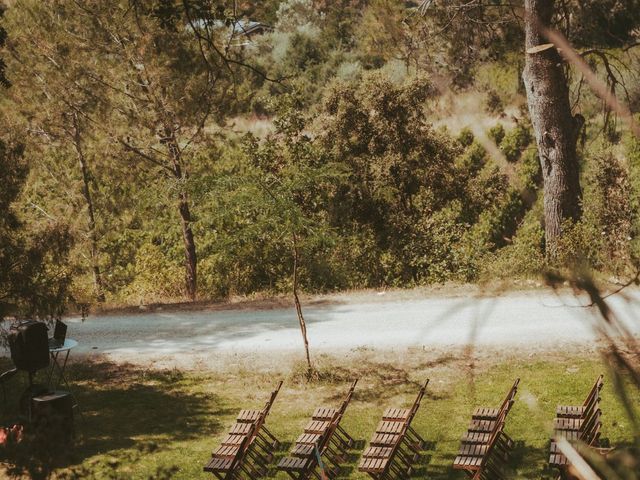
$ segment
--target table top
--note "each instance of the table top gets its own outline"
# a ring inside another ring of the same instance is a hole
[[[53,348],[50,347],[49,350],[51,353],[55,353],[64,352],[70,350],[74,348],[78,345],[78,341],[68,338],[66,338],[63,345],[59,347]]]

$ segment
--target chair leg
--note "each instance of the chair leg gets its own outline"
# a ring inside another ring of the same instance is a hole
[[[416,442],[420,445],[420,448],[423,448],[426,442],[425,441],[410,425],[408,428],[408,434],[412,436]]]
[[[271,439],[271,444],[272,448],[276,449],[279,447],[280,443],[278,439],[264,426],[263,426],[261,430],[263,432]]]
[[[355,444],[355,440],[339,425],[338,424],[337,429],[342,435],[346,439],[346,443],[351,447]]]

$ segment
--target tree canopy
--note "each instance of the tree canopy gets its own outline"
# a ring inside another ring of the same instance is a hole
[[[392,0],[174,1],[15,0],[6,4],[1,24],[0,107],[8,126],[3,150],[14,187],[4,189],[7,250],[34,245],[47,231],[65,241],[70,255],[56,248],[32,264],[56,265],[77,302],[141,302],[289,290],[292,282],[292,235],[297,236],[299,287],[310,290],[417,285],[445,281],[476,281],[486,278],[527,278],[550,265],[544,257],[542,174],[521,76],[525,33],[521,6],[505,2],[404,2]],[[615,275],[633,270],[637,252],[637,151],[633,138],[586,85],[581,73],[563,65],[572,115],[587,121],[576,134],[576,156],[582,190],[582,216],[558,246],[558,263],[581,258]],[[640,104],[637,0],[560,2],[551,21],[583,55],[602,80],[632,107]],[[620,166],[596,173],[607,157]],[[625,195],[614,195],[610,185],[625,185]]]

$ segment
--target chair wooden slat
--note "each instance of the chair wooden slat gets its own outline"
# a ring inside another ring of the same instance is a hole
[[[333,453],[332,443],[342,448],[341,442],[346,443],[346,440],[336,440],[339,436],[338,431],[345,437],[347,433],[341,430],[340,423],[345,412],[352,398],[358,379],[352,383],[344,400],[339,408],[327,407],[318,407],[313,412],[312,418],[307,424],[304,431],[297,439],[288,456],[281,459],[277,466],[278,470],[286,472],[293,478],[305,479],[313,474],[317,476],[316,470],[318,466],[318,455],[325,457],[335,466],[340,459]]]
[[[571,443],[579,441],[589,446],[596,446],[599,440],[601,423],[600,418],[601,414],[600,405],[600,392],[604,384],[604,378],[601,374],[596,380],[581,406],[557,406],[554,422],[554,436],[564,438]],[[552,440],[550,444],[549,459],[549,465],[558,468],[563,476],[569,465],[567,458],[560,452],[556,442]]]
[[[401,452],[401,446],[405,444],[414,449],[414,440],[408,441],[409,436],[418,436],[411,428],[411,423],[417,412],[430,380],[427,380],[424,385],[419,391],[413,405],[410,409],[393,408],[387,408],[384,412],[382,420],[379,422],[366,450],[360,460],[358,470],[368,474],[375,479],[388,478],[391,471],[395,476],[406,476],[412,469],[411,458]]]
[[[479,407],[474,410],[467,432],[462,436],[458,455],[454,458],[453,468],[466,471],[475,480],[500,480],[504,478],[504,469],[509,452],[513,446],[513,442],[504,432],[505,420],[515,400],[520,380],[516,379],[499,408],[487,407]]]
[[[212,452],[212,457],[203,468],[205,472],[212,473],[218,477],[229,475],[233,476],[241,470],[250,473],[252,478],[258,478],[266,472],[266,463],[272,455],[269,449],[278,442],[264,425],[267,416],[284,382],[280,381],[262,410],[240,410],[235,423],[229,430],[228,435],[224,438],[219,447]]]

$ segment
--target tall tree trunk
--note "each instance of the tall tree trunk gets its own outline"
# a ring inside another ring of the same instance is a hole
[[[186,287],[188,295],[191,300],[195,300],[197,289],[197,264],[196,247],[191,226],[192,221],[189,206],[188,197],[185,192],[181,192],[179,198],[179,212],[180,212],[184,246],[185,260],[185,273]]]
[[[189,197],[185,191],[181,189],[178,199],[178,206],[180,215],[184,246],[185,264],[185,281],[187,294],[191,300],[195,300],[197,292],[197,261],[196,246],[193,233],[191,226],[192,220],[189,204]],[[177,180],[181,181],[187,178],[182,169],[181,164],[181,152],[178,145],[174,130],[167,126],[165,129],[167,145],[172,163],[174,175]]]
[[[292,237],[293,241],[293,293],[295,306],[303,340],[305,351],[308,368],[308,372],[310,375],[313,371],[310,355],[306,324],[303,314],[300,300],[298,294],[298,275],[299,253],[296,234],[294,232]]]
[[[82,144],[81,132],[77,113],[73,113],[73,143],[78,157],[83,184],[82,189],[82,193],[87,205],[87,223],[90,242],[90,256],[94,280],[94,288],[97,301],[101,303],[105,301],[104,289],[100,269],[98,263],[98,246],[96,230],[95,215],[94,207],[90,189],[90,185],[88,168]]]
[[[531,120],[535,134],[543,176],[545,234],[547,258],[554,259],[557,253],[557,243],[561,235],[564,222],[570,220],[577,221],[581,215],[581,195],[577,149],[578,135],[583,123],[582,116],[572,116],[567,81],[560,56],[554,47],[549,46],[544,33],[545,29],[550,27],[554,9],[554,0],[525,0],[526,63],[523,75]]]

